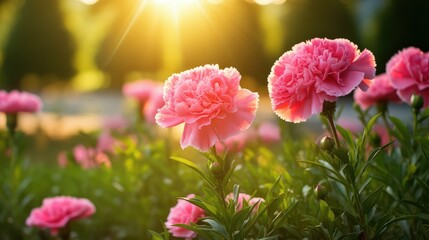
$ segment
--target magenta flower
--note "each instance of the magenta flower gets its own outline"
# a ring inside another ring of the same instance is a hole
[[[376,105],[379,103],[395,102],[396,103],[402,101],[397,94],[395,89],[393,88],[389,78],[387,74],[381,74],[376,77],[371,85],[367,91],[365,92],[357,88],[354,93],[354,100],[361,108],[365,110],[372,106]]]
[[[169,231],[174,237],[185,238],[188,240],[195,238],[197,235],[197,233],[178,226],[173,226],[176,224],[186,224],[195,223],[201,218],[205,217],[205,213],[202,209],[183,199],[179,199],[177,205],[170,209],[170,212],[167,218],[165,225]],[[186,199],[191,199],[195,197],[195,194],[191,194],[186,197]]]
[[[52,235],[56,235],[60,229],[66,226],[68,222],[72,220],[76,220],[89,217],[95,213],[96,209],[92,202],[87,199],[83,198],[77,198],[66,196],[56,196],[58,197],[45,198],[41,207],[33,209],[30,214],[26,221],[26,226],[32,226],[40,228],[46,228],[50,229]]]
[[[161,84],[157,82],[152,80],[144,79],[146,80],[140,80],[126,83],[123,87],[122,91],[125,96],[136,99],[137,100],[141,103],[143,104],[148,100],[154,89],[155,89]]]
[[[263,198],[255,197],[251,197],[250,195],[243,193],[239,193],[238,196],[237,202],[235,208],[236,211],[240,211],[245,205],[245,201],[248,206],[252,206],[255,205],[255,207],[253,209],[254,212],[257,212],[259,207],[261,203],[265,201]],[[228,202],[232,202],[234,198],[234,194],[233,193],[229,193],[224,200]]]
[[[285,121],[294,122],[301,122],[307,120],[311,115],[322,113],[324,101],[335,102],[338,97],[347,95],[358,86],[365,91],[368,88],[370,81],[375,75],[375,60],[373,54],[366,48],[361,54],[355,44],[345,39],[333,39],[335,40],[315,38],[315,39],[295,45],[292,50],[285,53],[279,58],[273,66],[270,74],[268,78],[268,88],[273,109],[277,115]]]
[[[159,110],[156,116],[156,122],[162,127],[171,127],[183,123],[185,124],[183,134],[181,140],[181,148],[192,146],[202,151],[206,151],[220,141],[222,141],[238,133],[247,129],[253,122],[258,105],[258,94],[242,88],[239,86],[241,77],[238,71],[234,68],[219,69],[218,65],[205,65],[170,76],[166,82],[164,88],[164,97],[165,105]]]
[[[42,103],[39,97],[33,94],[26,92],[20,92],[15,90],[8,93],[5,91],[0,91],[0,112],[3,112],[7,114],[14,114],[20,112],[36,112],[40,110],[42,106]]]
[[[393,56],[386,65],[386,72],[388,75],[392,84],[393,88],[397,89],[397,92],[402,101],[409,103],[413,93],[419,95],[424,98],[424,107],[429,106],[429,53],[424,53],[419,49],[414,47],[410,47],[404,49]]]

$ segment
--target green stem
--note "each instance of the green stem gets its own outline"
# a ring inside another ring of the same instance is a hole
[[[335,124],[333,120],[333,115],[328,115],[330,116],[327,116],[328,121],[330,125],[331,130],[335,140],[337,147],[338,148],[340,147],[340,143],[336,128]]]

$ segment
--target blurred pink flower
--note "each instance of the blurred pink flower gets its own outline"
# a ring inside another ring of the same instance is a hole
[[[253,209],[254,212],[257,212],[259,207],[261,203],[265,201],[263,198],[253,197],[253,199],[250,195],[243,193],[239,193],[238,196],[237,202],[235,207],[236,211],[240,211],[243,207],[244,205],[245,207],[244,202],[246,202],[248,206],[252,206],[255,205],[255,207]],[[225,201],[230,202],[232,202],[234,198],[234,194],[232,193],[230,193],[226,196]]]
[[[87,169],[97,167],[103,165],[106,167],[111,167],[111,164],[109,159],[106,154],[96,149],[92,148],[87,148],[81,144],[76,146],[73,150],[73,152],[75,160],[82,168]]]
[[[281,131],[280,127],[276,124],[269,122],[265,122],[261,124],[258,129],[258,134],[260,138],[263,142],[267,144],[279,142],[281,139]]]
[[[179,199],[177,205],[170,209],[170,212],[167,218],[165,225],[169,231],[174,237],[185,238],[188,240],[195,238],[197,235],[197,233],[178,226],[173,226],[176,224],[186,224],[195,223],[201,218],[205,217],[205,213],[202,209],[183,199]],[[193,194],[189,194],[185,199],[191,199],[196,196]]]
[[[40,110],[42,106],[41,99],[37,96],[33,94],[26,92],[21,92],[14,90],[8,93],[5,91],[0,91],[0,112],[8,113],[29,112],[36,112]]]
[[[165,104],[158,112],[156,116],[156,122],[162,127],[171,127],[185,122],[183,134],[181,140],[181,148],[192,146],[201,151],[206,151],[220,141],[223,141],[236,134],[249,128],[255,117],[259,98],[258,94],[242,88],[239,86],[241,77],[238,71],[234,68],[219,69],[218,65],[205,65],[170,76],[166,82],[164,88],[164,98]]]
[[[67,166],[68,164],[68,160],[67,153],[63,151],[59,153],[57,157],[57,161],[59,166],[63,168]]]
[[[120,146],[121,144],[121,142],[112,136],[110,132],[103,132],[99,135],[96,148],[99,151],[103,152],[114,153],[115,149],[116,146]]]
[[[387,126],[385,126],[381,124],[376,124],[373,128],[373,130],[377,135],[380,139],[380,146],[383,146],[387,144],[391,141],[389,133],[386,127]]]
[[[398,96],[405,102],[410,104],[411,94],[417,94],[424,98],[424,107],[429,106],[429,53],[423,53],[420,49],[413,47],[408,47],[397,53],[390,59],[386,65],[386,72],[390,78],[393,87],[397,89]]]
[[[373,54],[366,48],[361,54],[355,44],[345,39],[333,39],[335,40],[315,38],[309,41],[297,44],[289,51],[283,54],[275,63],[268,78],[268,89],[273,109],[277,115],[285,121],[294,122],[301,122],[307,120],[311,115],[321,113],[324,101],[334,102],[339,97],[347,95],[358,86],[365,91],[370,83],[369,79],[375,78],[375,60]]]
[[[95,213],[96,209],[92,202],[87,199],[83,198],[77,198],[66,196],[56,196],[58,197],[45,198],[41,207],[33,209],[30,214],[26,221],[26,226],[32,226],[42,228],[46,228],[50,229],[52,235],[56,235],[60,229],[66,226],[68,222],[72,220],[76,220],[89,217]]]
[[[381,74],[376,77],[371,85],[367,91],[365,92],[357,88],[354,93],[354,100],[361,108],[365,110],[370,107],[379,103],[395,102],[396,103],[402,101],[397,94],[395,89],[392,87],[391,83],[387,74]]]
[[[123,130],[128,127],[128,123],[126,119],[122,116],[111,116],[103,119],[102,124],[102,130],[105,131],[110,131],[112,130],[119,131]]]
[[[157,123],[155,117],[159,109],[163,107],[165,103],[163,97],[163,88],[164,87],[160,86],[158,87],[153,89],[153,91],[143,108],[143,114],[145,118],[146,122],[153,124]]]
[[[238,153],[236,152],[241,152],[246,146],[248,144],[255,139],[255,134],[253,130],[249,128],[245,131],[240,132],[234,136],[230,137],[225,140],[221,142],[217,142],[215,145],[216,151],[218,153],[222,153],[226,151],[231,152]]]
[[[143,79],[145,80],[141,80],[125,83],[123,86],[122,91],[125,96],[133,98],[137,100],[142,104],[143,104],[148,100],[154,89],[155,89],[161,84],[156,81],[147,79]]]

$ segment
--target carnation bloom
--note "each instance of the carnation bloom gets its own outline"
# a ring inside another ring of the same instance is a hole
[[[58,230],[66,226],[68,222],[72,220],[76,220],[88,217],[94,214],[96,210],[95,206],[88,199],[82,198],[78,198],[66,196],[56,196],[58,197],[45,198],[41,207],[32,210],[29,216],[26,220],[26,226],[32,226],[42,228],[46,228],[50,229],[52,235],[56,235],[58,232]]]
[[[42,103],[39,97],[33,94],[26,92],[20,92],[15,90],[8,93],[5,91],[0,91],[0,112],[3,112],[7,114],[14,114],[20,112],[36,112],[40,110],[42,106]]]
[[[204,211],[200,208],[185,200],[179,198],[177,205],[170,209],[170,212],[167,218],[165,225],[169,231],[174,237],[185,238],[188,240],[196,237],[197,233],[178,226],[173,226],[176,224],[185,224],[196,223],[200,218],[205,217]],[[191,194],[186,197],[186,199],[190,199],[195,197],[195,194]]]
[[[269,122],[265,122],[261,124],[258,129],[258,134],[260,138],[263,142],[268,144],[271,143],[275,143],[280,141],[281,139],[281,134],[280,127],[276,124]]]
[[[311,115],[321,113],[323,109],[324,101],[335,102],[338,97],[347,95],[358,86],[365,91],[369,85],[370,81],[375,75],[375,60],[373,55],[369,50],[365,49],[361,54],[356,45],[345,39],[333,39],[335,40],[315,38],[309,41],[297,44],[289,51],[283,54],[275,63],[268,78],[268,89],[273,109],[277,115],[285,121],[294,122],[301,122],[307,120]]]
[[[429,106],[429,53],[423,53],[420,49],[413,47],[404,49],[393,56],[386,65],[386,72],[391,80],[392,86],[396,89],[399,96],[404,102],[410,103],[410,101],[412,94],[420,95],[424,100],[424,107]]]
[[[166,82],[164,88],[164,98],[165,104],[158,112],[156,116],[156,122],[162,127],[171,127],[183,123],[185,124],[183,134],[181,140],[181,148],[192,146],[202,151],[206,151],[217,142],[222,141],[248,128],[254,120],[256,111],[258,106],[258,94],[242,88],[239,85],[241,77],[238,71],[234,68],[219,69],[218,65],[205,65],[170,76]]]
[[[154,89],[155,89],[161,84],[157,82],[152,80],[144,79],[145,80],[140,80],[126,83],[123,87],[122,91],[125,96],[129,97],[134,98],[143,104],[148,100]]]
[[[249,195],[244,193],[239,193],[238,196],[237,202],[235,207],[236,211],[240,211],[244,206],[244,202],[246,202],[248,206],[252,206],[255,205],[255,207],[253,209],[254,212],[257,212],[259,207],[260,203],[266,201],[262,198],[254,197],[253,198]],[[234,194],[232,193],[230,193],[226,196],[225,201],[229,202],[233,200],[234,198]]]
[[[400,102],[401,100],[397,94],[395,89],[393,88],[391,83],[387,74],[381,74],[376,77],[371,85],[367,91],[365,92],[357,88],[354,93],[354,99],[357,104],[364,110],[372,106],[380,103],[395,102]]]

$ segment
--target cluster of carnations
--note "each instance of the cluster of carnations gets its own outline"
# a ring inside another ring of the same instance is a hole
[[[364,109],[376,104],[402,101],[410,104],[412,94],[422,96],[424,108],[429,105],[429,54],[413,47],[405,49],[393,56],[386,66],[386,73],[375,77],[375,56],[367,49],[360,52],[355,44],[345,39],[323,39],[317,38],[296,45],[276,61],[268,77],[268,88],[273,110],[282,119],[289,122],[303,122],[315,114],[326,114],[330,103],[335,103],[339,97],[346,96],[359,87],[354,96],[357,103]],[[180,143],[182,148],[191,146],[203,152],[207,152],[215,146],[226,142],[249,128],[254,120],[258,106],[259,94],[240,87],[241,74],[234,68],[219,69],[218,65],[205,65],[170,76],[163,86],[147,80],[126,84],[122,90],[126,96],[137,98],[146,122],[155,123],[162,127],[171,127],[184,124],[183,132]],[[45,200],[41,209],[34,209],[27,221],[27,225],[50,228],[54,234],[70,220],[87,217],[95,212],[95,208],[89,201],[63,197]],[[165,225],[173,236],[191,239],[195,237],[196,233],[175,225],[194,223],[207,216],[203,210],[189,202],[195,195],[191,194],[186,198],[178,200],[177,205],[171,209]],[[41,105],[40,100],[31,94],[15,92],[0,92],[0,111],[10,114],[29,111],[33,112],[39,110]],[[75,151],[75,159],[95,158],[97,162],[103,162],[107,164],[108,160],[99,160],[97,152],[79,147]],[[262,203],[263,199],[253,198],[245,194],[239,194],[237,211],[245,204],[252,205]],[[226,201],[230,202],[231,196],[227,195]],[[271,139],[278,139],[279,135],[274,135]],[[93,166],[85,163],[86,168]]]
[[[303,122],[316,113],[324,115],[332,120],[335,103],[339,97],[346,96],[356,89],[355,95],[356,103],[365,109],[373,105],[401,101],[410,103],[412,94],[423,97],[425,108],[429,103],[429,55],[413,47],[402,50],[391,58],[386,67],[387,73],[376,77],[375,57],[369,50],[359,51],[356,45],[345,39],[321,39],[317,38],[296,45],[278,59],[274,65],[268,78],[268,88],[273,110],[282,119],[289,122]],[[156,120],[161,127],[170,127],[184,123],[185,127],[181,140],[182,148],[191,146],[201,151],[206,152],[218,143],[227,141],[231,137],[249,128],[254,118],[258,104],[258,94],[239,87],[240,76],[237,70],[233,68],[219,69],[217,65],[208,65],[172,75],[164,85],[164,97],[165,105],[157,111]],[[189,239],[196,236],[194,232],[172,225],[195,223],[205,216],[202,212],[193,216],[190,211],[182,211],[180,206],[192,204],[179,200],[178,206],[172,208],[166,225],[172,235]],[[181,218],[174,217],[180,212]]]

